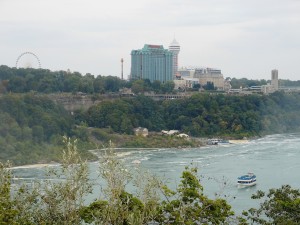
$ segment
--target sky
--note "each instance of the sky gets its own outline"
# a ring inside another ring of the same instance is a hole
[[[121,58],[124,58],[124,79],[130,74],[131,60],[130,54],[132,49],[141,49],[146,44],[159,44],[167,48],[175,37],[181,48],[179,55],[179,67],[191,66],[198,67],[208,67],[221,69],[224,77],[255,79],[271,79],[271,69],[278,69],[280,79],[300,80],[300,0],[167,0],[36,0],[0,0],[0,64],[15,68],[18,57],[25,52],[32,52],[40,59],[41,67],[52,71],[65,70],[77,71],[83,74],[90,73],[94,75],[113,76],[121,77]],[[18,62],[18,66],[28,66],[37,67],[36,60],[33,55],[28,54],[21,57]]]

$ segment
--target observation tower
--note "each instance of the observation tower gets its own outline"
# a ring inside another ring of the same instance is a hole
[[[178,72],[178,55],[180,51],[180,46],[178,42],[177,42],[175,38],[174,39],[170,44],[169,47],[169,52],[170,50],[173,54],[173,77],[174,81],[178,77],[180,76]]]

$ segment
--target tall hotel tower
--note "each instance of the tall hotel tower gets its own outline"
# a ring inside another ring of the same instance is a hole
[[[162,83],[173,80],[173,53],[166,49],[164,49],[162,45],[151,45],[145,44],[143,48],[138,50],[131,50],[131,79],[148,79],[152,82],[156,80],[161,81]]]
[[[175,37],[174,39],[170,45],[169,46],[169,52],[170,50],[173,54],[173,79],[176,79],[177,76],[179,76],[178,69],[178,55],[180,51],[180,47],[179,43],[175,40]]]

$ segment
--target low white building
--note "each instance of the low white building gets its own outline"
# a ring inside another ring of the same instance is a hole
[[[141,136],[145,137],[148,136],[149,133],[147,128],[137,127],[139,128],[135,128],[134,131],[135,135],[137,136]]]
[[[167,130],[163,130],[161,131],[163,135],[174,135],[179,133],[179,131],[177,130],[173,130],[165,131]]]

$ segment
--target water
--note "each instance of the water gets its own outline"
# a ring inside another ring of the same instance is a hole
[[[164,149],[118,150],[118,157],[123,160],[126,164],[134,167],[132,162],[136,161],[140,162],[139,166],[149,170],[153,174],[169,181],[168,186],[174,189],[179,183],[181,174],[185,167],[192,164],[199,168],[201,183],[204,187],[204,193],[213,199],[216,194],[226,199],[237,214],[252,207],[257,207],[259,203],[258,200],[252,200],[250,196],[258,190],[268,191],[271,188],[278,188],[285,184],[290,184],[293,188],[300,189],[300,133],[295,134],[279,134],[267,136],[247,143],[225,145],[223,146],[210,146],[192,149]],[[237,177],[251,171],[257,175],[257,186],[239,189],[236,185],[236,181]],[[22,168],[14,170],[17,177],[26,178],[34,178],[43,179],[43,168]],[[97,181],[97,163],[90,163],[91,178]],[[94,199],[98,197],[99,187],[95,186],[95,192],[89,199]]]

